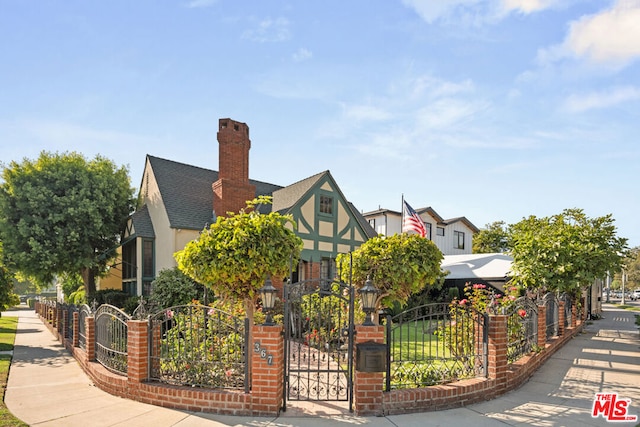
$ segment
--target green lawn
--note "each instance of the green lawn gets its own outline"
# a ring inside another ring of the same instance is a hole
[[[0,427],[26,427],[29,426],[18,419],[11,414],[4,403],[4,397],[12,356],[10,355],[0,355],[0,383],[3,400],[0,404]],[[18,321],[18,317],[0,317],[0,351],[6,351],[13,350],[13,348]]]

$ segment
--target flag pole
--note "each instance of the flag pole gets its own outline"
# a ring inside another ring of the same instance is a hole
[[[404,210],[405,212],[404,205],[404,195],[405,194],[401,193],[401,215],[400,234],[404,233],[403,232],[404,224]]]

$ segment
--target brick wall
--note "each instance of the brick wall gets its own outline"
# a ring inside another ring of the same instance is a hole
[[[197,412],[207,412],[232,415],[277,416],[282,408],[284,387],[284,343],[281,326],[253,326],[251,332],[251,342],[246,345],[251,354],[252,373],[251,392],[208,389],[169,385],[147,381],[148,345],[147,321],[130,321],[128,341],[129,367],[128,377],[112,373],[95,361],[95,330],[93,317],[86,317],[87,352],[77,346],[78,324],[74,321],[74,340],[69,340],[57,334],[50,307],[36,304],[36,310],[49,330],[59,338],[72,353],[86,373],[98,387],[112,394],[160,406]],[[538,352],[526,356],[511,364],[507,363],[507,317],[502,315],[489,316],[488,329],[488,352],[489,364],[486,378],[467,379],[453,383],[414,389],[384,391],[384,373],[354,371],[354,408],[357,415],[381,415],[431,411],[458,407],[481,401],[489,400],[520,386],[555,352],[582,330],[583,319],[577,319],[577,326],[563,328],[563,334],[543,343]],[[360,326],[356,326],[356,344],[367,342],[384,342],[384,328],[380,326]],[[546,336],[544,327],[539,335]]]

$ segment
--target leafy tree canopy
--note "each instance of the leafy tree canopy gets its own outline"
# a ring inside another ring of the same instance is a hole
[[[583,287],[590,285],[595,279],[605,277],[608,271],[618,271],[626,250],[626,239],[617,237],[612,215],[594,218],[587,217],[581,209],[568,209],[559,214],[549,217],[539,218],[531,216],[511,226],[509,231],[511,248],[510,254],[514,259],[512,266],[513,279],[529,289],[539,289],[575,293]]]
[[[2,262],[2,254],[3,250],[2,246],[2,242],[0,242],[0,312],[20,303],[19,298],[14,292],[13,285],[14,279],[8,268],[6,268]]]
[[[133,207],[133,192],[126,167],[116,167],[114,163],[100,156],[90,161],[77,153],[54,154],[43,151],[36,161],[25,159],[20,163],[13,161],[1,171],[3,181],[0,185],[0,239],[4,242],[6,259],[10,266],[41,283],[50,283],[54,276],[63,273],[81,273],[88,293],[95,291],[95,276],[103,270],[113,255],[110,251],[118,245],[120,234]]]
[[[486,225],[484,229],[481,230],[473,236],[472,253],[495,253],[506,252],[508,249],[508,228],[504,221],[496,221]]]
[[[370,239],[350,254],[339,254],[336,261],[342,265],[341,274],[343,280],[348,280],[350,260],[352,259],[352,280],[359,286],[363,285],[367,278],[371,279],[375,287],[379,290],[378,307],[391,308],[394,303],[405,304],[411,295],[422,290],[429,285],[439,284],[438,279],[444,276],[440,268],[443,257],[442,253],[433,242],[418,235],[396,234],[388,237],[380,236]]]
[[[267,275],[283,277],[287,274],[291,260],[296,263],[302,248],[302,241],[293,231],[294,224],[292,218],[275,212],[261,214],[252,208],[259,204],[271,203],[271,197],[263,196],[247,203],[248,209],[226,217],[218,217],[216,222],[202,232],[198,239],[188,243],[183,250],[175,254],[179,269],[187,275],[198,282],[210,287],[216,295],[231,301],[245,300],[248,316],[252,316],[251,303],[256,301],[259,289],[263,286]]]

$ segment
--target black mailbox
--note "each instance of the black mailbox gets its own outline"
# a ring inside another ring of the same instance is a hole
[[[356,345],[356,370],[360,372],[386,372],[387,352],[387,345],[380,343],[371,342],[360,343]]]

